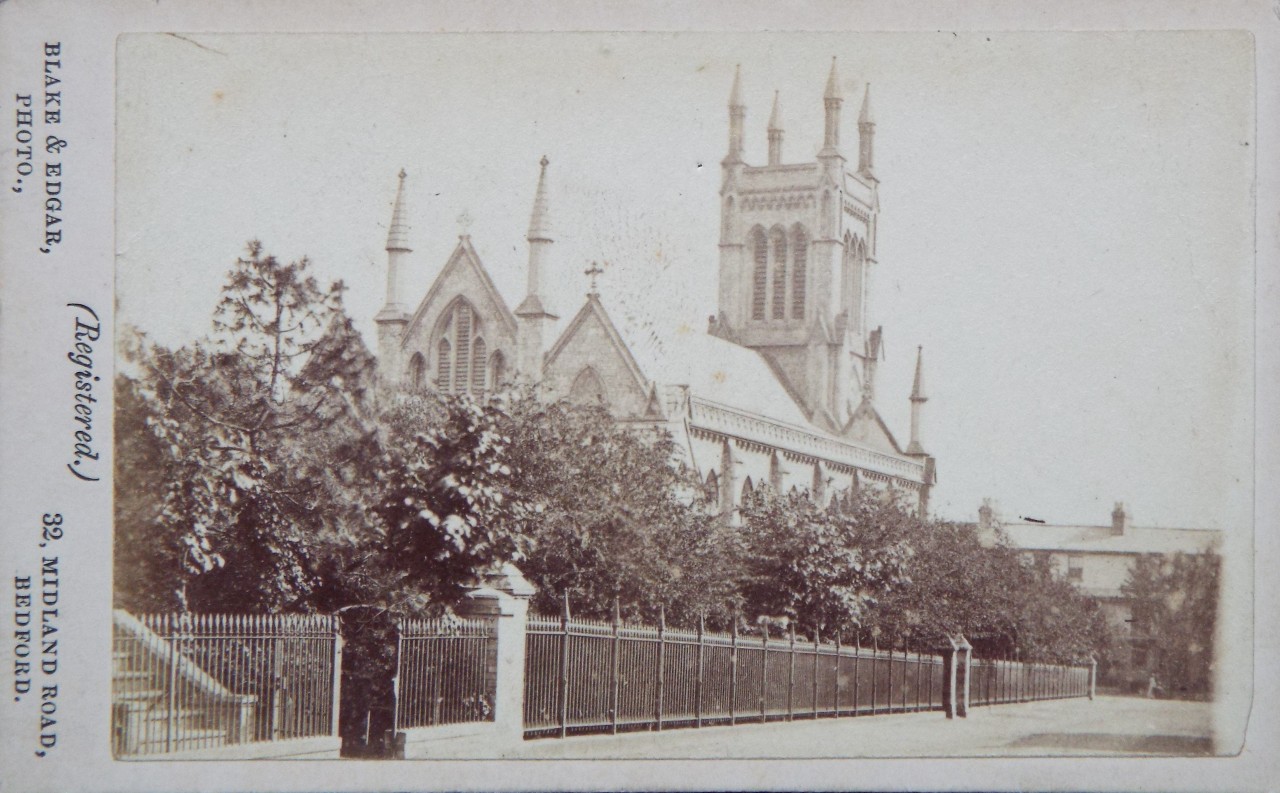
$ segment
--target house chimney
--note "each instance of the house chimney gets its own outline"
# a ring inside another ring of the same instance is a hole
[[[1125,506],[1123,502],[1116,502],[1113,511],[1111,515],[1112,519],[1112,536],[1118,536],[1124,534],[1129,525],[1130,517],[1126,511]]]

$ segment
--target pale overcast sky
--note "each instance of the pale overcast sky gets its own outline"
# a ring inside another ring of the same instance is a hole
[[[887,353],[877,391],[880,412],[905,444],[914,349],[924,345],[928,397],[921,435],[940,466],[934,511],[945,518],[972,519],[984,495],[997,500],[1005,517],[1106,524],[1114,500],[1126,500],[1137,524],[1248,530],[1252,510],[1253,132],[1252,42],[1245,33],[946,34],[643,35],[551,34],[397,36],[145,35],[121,37],[118,56],[117,317],[173,344],[204,334],[225,273],[251,237],[281,258],[312,257],[318,276],[348,283],[347,306],[373,348],[373,318],[385,296],[385,241],[398,170],[405,167],[414,252],[406,299],[415,305],[454,247],[464,212],[474,244],[511,306],[523,295],[525,236],[540,156],[549,156],[555,245],[553,308],[567,320],[582,303],[589,260],[610,262],[600,288],[616,313],[704,327],[716,304],[719,167],[727,141],[727,102],[734,64],[742,63],[748,162],[764,162],[769,104],[780,90],[785,125],[784,160],[811,161],[821,142],[823,89],[831,56],[838,56],[845,92],[842,138],[846,155],[856,161],[856,118],[864,82],[872,85],[882,209],[870,307],[872,324],[884,325]]]

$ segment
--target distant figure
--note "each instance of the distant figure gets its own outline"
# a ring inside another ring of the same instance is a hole
[[[1146,696],[1149,699],[1155,698],[1156,694],[1160,687],[1154,674],[1149,674],[1148,686]]]

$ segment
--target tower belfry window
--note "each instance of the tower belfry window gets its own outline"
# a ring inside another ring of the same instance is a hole
[[[803,226],[798,225],[794,228],[792,282],[792,303],[791,310],[793,319],[803,319],[805,314],[807,266],[808,238],[807,232]]]
[[[752,319],[757,320],[765,320],[767,282],[768,248],[764,231],[758,227],[751,232],[751,245],[753,260],[752,298]]]
[[[785,233],[780,229],[775,228],[771,235],[770,245],[771,263],[773,272],[772,283],[772,319],[786,319],[787,255],[787,246]]]

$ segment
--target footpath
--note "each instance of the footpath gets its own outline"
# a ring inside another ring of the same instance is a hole
[[[1209,703],[1099,696],[1094,702],[1084,698],[973,708],[968,718],[948,720],[939,712],[841,718],[621,734],[527,740],[514,747],[498,750],[481,735],[442,732],[437,739],[411,742],[406,759],[453,759],[496,758],[529,760],[616,759],[759,759],[1027,756],[1135,756],[1208,755],[1212,753],[1211,707]]]

